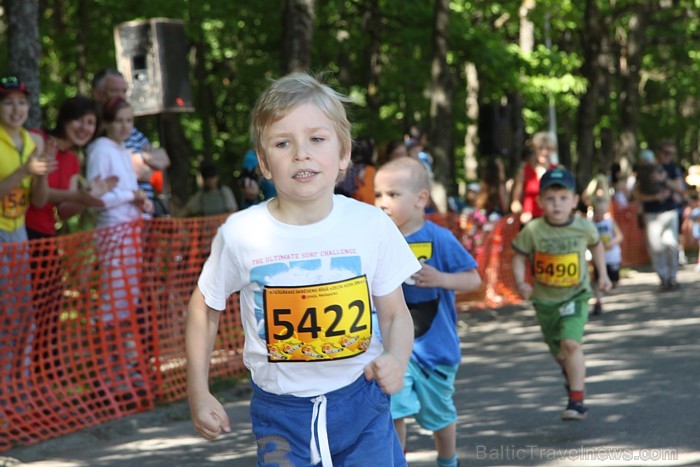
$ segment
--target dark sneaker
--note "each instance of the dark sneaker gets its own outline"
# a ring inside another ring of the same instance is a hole
[[[584,420],[586,417],[588,412],[588,408],[581,403],[583,402],[569,401],[567,408],[563,411],[561,415],[561,419],[565,421],[577,421]]]
[[[594,306],[593,313],[591,313],[595,316],[598,316],[602,314],[602,305],[600,302],[596,302]]]
[[[680,284],[674,279],[671,279],[669,283],[669,286],[671,290],[676,290],[680,288]]]

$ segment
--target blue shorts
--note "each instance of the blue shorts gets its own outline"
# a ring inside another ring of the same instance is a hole
[[[453,401],[454,383],[458,367],[441,365],[432,370],[425,369],[418,365],[414,360],[410,360],[404,380],[404,385],[403,389],[391,397],[391,409],[393,418],[397,419],[414,416],[418,424],[426,430],[437,431],[453,423],[457,418],[457,412]]]
[[[321,402],[322,397],[300,397],[270,394],[254,384],[250,410],[253,428],[258,448],[258,466],[276,467],[322,465],[318,456],[329,455],[335,466],[365,466],[370,459],[374,465],[403,467],[407,464],[391,418],[389,396],[383,393],[376,381],[368,381],[361,375],[354,383],[325,395],[325,402]],[[316,451],[314,456],[311,447],[312,439]],[[325,431],[322,426],[325,418]]]

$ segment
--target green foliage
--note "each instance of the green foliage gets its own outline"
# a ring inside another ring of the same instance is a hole
[[[193,174],[200,158],[216,160],[230,178],[237,172],[242,156],[249,147],[248,120],[257,95],[280,73],[283,23],[281,2],[239,0],[232,2],[205,0],[44,0],[40,21],[42,53],[42,103],[46,126],[54,120],[60,101],[78,92],[90,93],[89,80],[96,69],[115,66],[114,26],[126,21],[159,17],[184,19],[190,52],[188,56],[196,110],[179,118],[191,148],[190,163]],[[589,84],[581,75],[584,2],[569,0],[537,0],[527,19],[533,22],[535,47],[532,53],[523,54],[519,46],[521,0],[452,0],[448,61],[455,81],[454,116],[455,158],[462,157],[466,124],[464,63],[474,63],[479,75],[479,99],[482,104],[505,102],[506,97],[518,92],[524,101],[523,118],[528,132],[546,128],[550,96],[562,121],[571,123],[560,131],[574,131],[577,109]],[[351,111],[356,135],[372,135],[379,145],[401,137],[410,124],[429,126],[433,12],[434,1],[377,0],[380,69],[375,106],[370,105],[370,56],[372,16],[370,0],[317,0],[315,6],[312,58],[312,72],[328,72],[327,81],[355,99]],[[596,135],[603,126],[615,132],[621,127],[619,102],[623,95],[620,52],[633,13],[641,12],[648,21],[640,85],[639,140],[652,141],[666,135],[687,143],[680,153],[692,154],[697,137],[700,54],[693,47],[700,33],[697,1],[651,2],[597,0],[610,61],[606,85],[599,107]],[[156,120],[147,118],[137,123],[157,140]],[[0,59],[7,61],[7,51],[0,47]],[[0,34],[7,35],[1,23]]]

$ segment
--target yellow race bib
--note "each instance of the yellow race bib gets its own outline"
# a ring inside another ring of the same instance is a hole
[[[372,333],[370,296],[366,276],[360,276],[337,282],[310,286],[294,287],[284,287],[266,286],[264,290],[264,302],[265,330],[269,362],[302,361],[326,361],[353,357],[366,351],[370,344]]]
[[[417,259],[420,261],[424,261],[429,260],[432,256],[432,242],[424,242],[422,243],[409,243],[409,246]]]
[[[578,285],[580,282],[580,270],[579,257],[578,253],[556,254],[537,252],[534,257],[534,276],[536,281],[543,285],[553,287],[569,287]]]

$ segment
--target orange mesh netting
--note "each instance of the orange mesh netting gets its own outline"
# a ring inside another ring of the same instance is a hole
[[[215,232],[223,217],[157,220],[25,243],[0,245],[0,286],[2,290],[0,344],[0,451],[17,444],[29,444],[151,408],[156,400],[171,401],[185,397],[184,320],[189,298]],[[232,296],[229,305],[230,312],[224,313],[211,369],[212,377],[229,377],[244,373],[241,356],[243,339],[238,315],[236,298]]]
[[[19,444],[30,444],[154,407],[155,401],[173,401],[186,397],[184,325],[188,302],[213,237],[224,216],[190,219],[158,219],[54,238],[14,244],[0,244],[0,431],[0,452]],[[460,311],[519,303],[512,278],[510,245],[521,228],[512,216],[474,228],[456,215],[431,215],[432,220],[449,228],[470,250],[478,262],[483,284],[477,292],[457,294]],[[239,318],[237,296],[232,296],[221,319],[210,372],[211,377],[232,377],[246,373],[242,361],[243,335]],[[638,226],[635,206],[613,213],[625,235],[622,258],[626,267],[648,262],[643,233]]]

